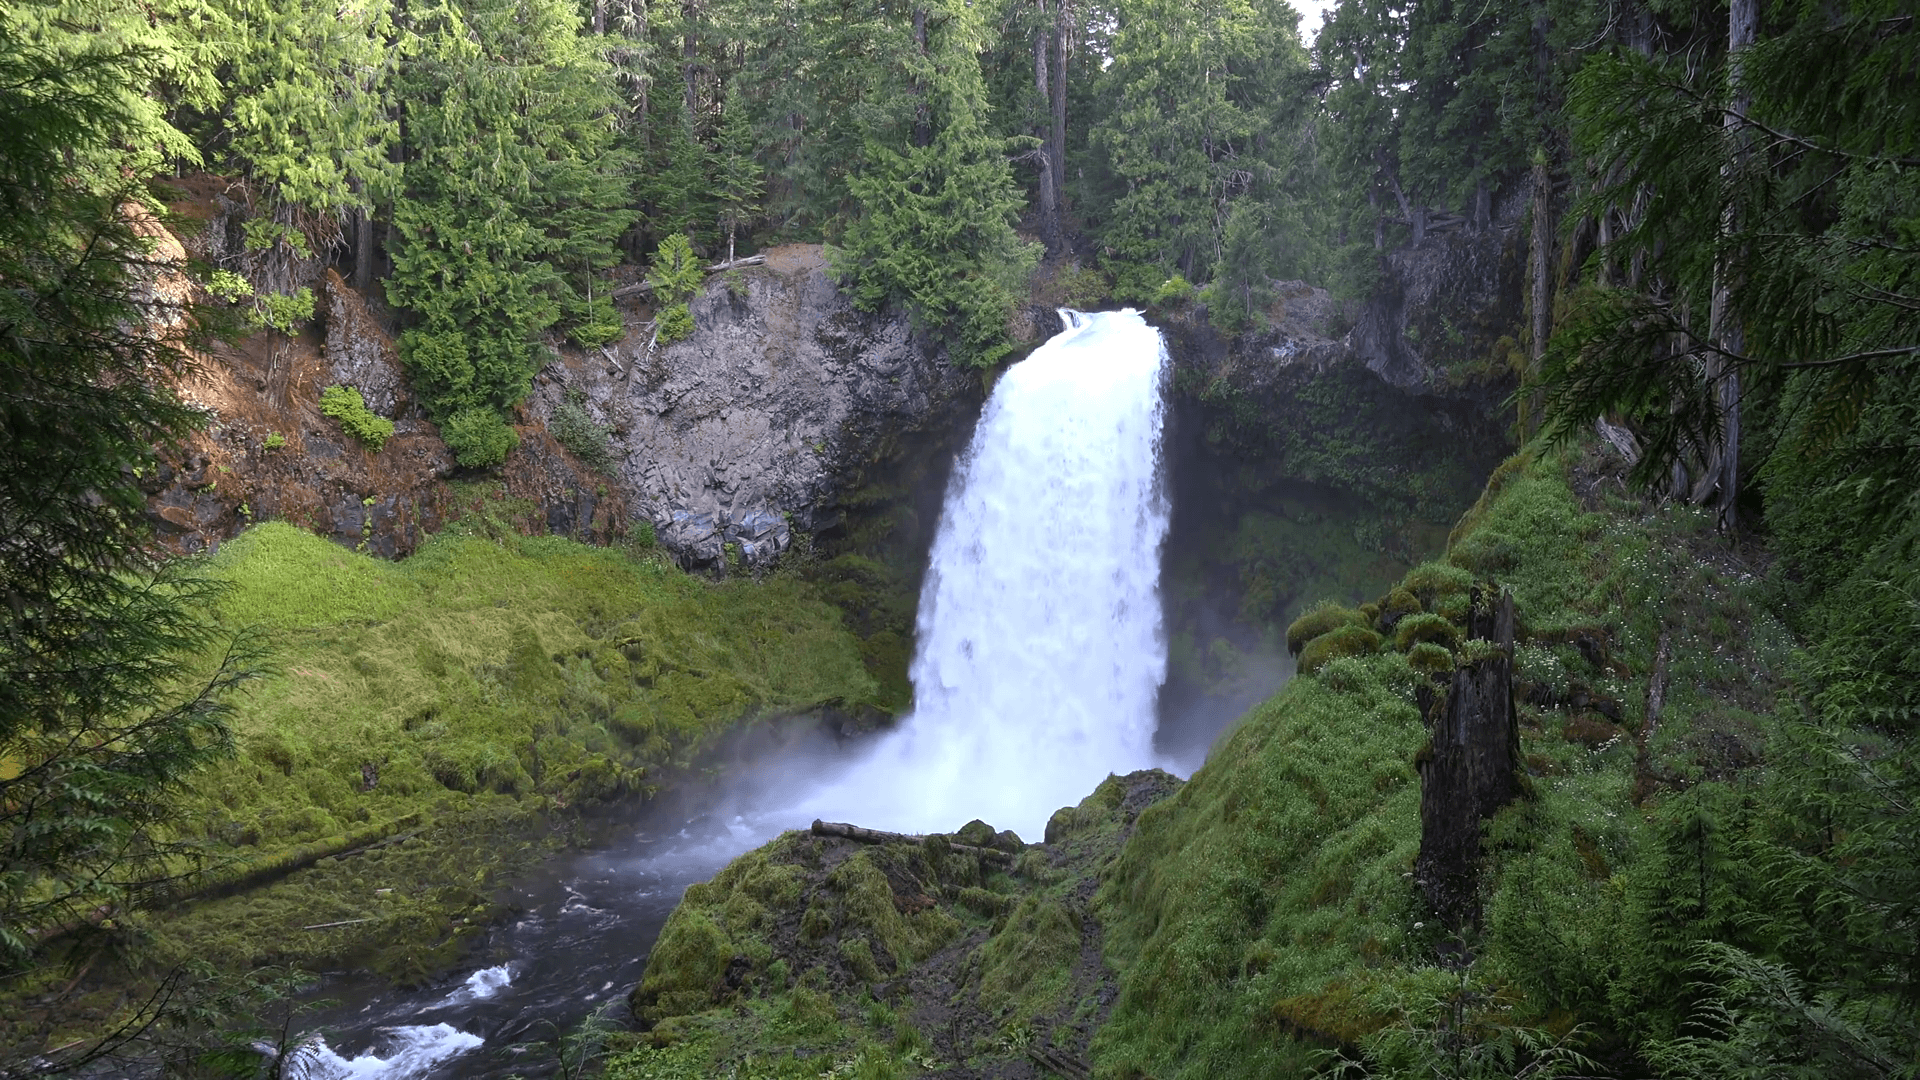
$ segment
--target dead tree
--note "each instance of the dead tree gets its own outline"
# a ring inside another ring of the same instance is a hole
[[[1464,930],[1478,923],[1478,877],[1482,862],[1482,823],[1520,794],[1519,749],[1512,676],[1515,607],[1510,593],[1475,587],[1468,622],[1468,638],[1492,645],[1479,657],[1458,666],[1445,689],[1429,683],[1417,695],[1430,727],[1431,741],[1416,763],[1421,777],[1421,844],[1416,863],[1416,878],[1427,901],[1449,930]]]

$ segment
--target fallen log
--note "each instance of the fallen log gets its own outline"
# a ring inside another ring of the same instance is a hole
[[[870,829],[845,823],[826,822],[817,819],[812,823],[811,831],[814,835],[847,839],[869,844],[890,843],[922,844],[927,838],[923,835],[896,833]],[[948,851],[998,861],[1011,862],[1013,857],[1009,853],[995,849],[979,847],[948,841]]]
[[[1034,1063],[1059,1076],[1072,1080],[1089,1080],[1092,1074],[1091,1068],[1083,1062],[1067,1056],[1052,1048],[1029,1047],[1027,1056]]]

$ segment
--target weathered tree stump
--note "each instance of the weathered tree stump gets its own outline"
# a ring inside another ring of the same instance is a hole
[[[1483,822],[1520,794],[1518,733],[1513,693],[1512,660],[1515,615],[1511,593],[1474,588],[1467,637],[1493,643],[1492,653],[1457,667],[1445,691],[1431,684],[1421,687],[1418,701],[1430,727],[1431,741],[1416,763],[1422,781],[1421,802],[1422,836],[1415,876],[1428,903],[1449,930],[1462,930],[1478,923],[1478,890]]]

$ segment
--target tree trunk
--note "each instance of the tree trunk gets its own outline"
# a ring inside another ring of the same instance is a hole
[[[923,148],[931,145],[932,139],[930,107],[926,99],[926,87],[917,80],[913,86],[913,91],[918,100],[915,109],[915,118],[912,138],[914,146]],[[913,10],[912,23],[914,41],[920,56],[924,59],[928,53],[928,37],[927,28],[928,12],[924,7]]]
[[[1532,171],[1532,229],[1530,259],[1530,301],[1532,309],[1531,330],[1531,358],[1536,369],[1545,349],[1551,330],[1551,307],[1550,280],[1552,229],[1551,181],[1544,150],[1536,154]]]
[[[697,0],[685,0],[682,10],[686,25],[683,35],[682,46],[685,121],[690,132],[697,130],[698,106],[698,40],[696,29],[699,12]]]
[[[1468,624],[1468,637],[1493,642],[1497,647],[1492,655],[1457,668],[1444,695],[1432,682],[1420,686],[1417,697],[1430,726],[1431,743],[1416,762],[1421,778],[1421,844],[1415,867],[1416,879],[1429,905],[1449,930],[1460,931],[1478,924],[1478,877],[1481,863],[1483,822],[1520,794],[1520,756],[1512,680],[1512,653],[1515,616],[1511,593],[1474,588]]]
[[[1040,149],[1038,183],[1038,207],[1040,231],[1049,257],[1060,255],[1061,235],[1057,183],[1054,163],[1060,152],[1060,147],[1052,140],[1050,119],[1043,117],[1040,126]],[[1050,110],[1051,94],[1049,64],[1051,52],[1048,29],[1036,28],[1032,44],[1035,88],[1039,99]],[[1037,7],[1044,18],[1047,0],[1038,0]]]
[[[1695,491],[1696,502],[1711,498],[1718,503],[1720,528],[1730,532],[1737,526],[1736,505],[1739,489],[1740,427],[1740,370],[1734,356],[1745,352],[1744,329],[1732,311],[1733,274],[1723,261],[1717,264],[1710,313],[1710,336],[1717,350],[1709,355],[1705,370],[1716,395],[1722,430]],[[1759,14],[1758,0],[1732,0],[1729,21],[1729,82],[1733,97],[1723,123],[1728,136],[1730,161],[1722,169],[1723,178],[1730,186],[1744,165],[1748,141],[1742,120],[1752,101],[1743,86],[1743,52],[1756,40]],[[1722,235],[1732,234],[1738,227],[1730,192],[1721,217]]]
[[[606,33],[607,17],[607,0],[594,0],[592,10],[592,17],[591,21],[592,31],[595,36],[602,36]]]
[[[352,285],[364,294],[370,294],[374,278],[374,234],[371,208],[361,207],[354,211],[354,264]]]
[[[1054,186],[1057,203],[1064,209],[1066,185],[1065,144],[1067,140],[1067,103],[1068,81],[1067,66],[1069,5],[1073,0],[1055,0],[1055,18],[1051,38],[1053,57],[1050,107],[1052,128],[1051,145],[1055,149],[1051,161],[1054,177]]]

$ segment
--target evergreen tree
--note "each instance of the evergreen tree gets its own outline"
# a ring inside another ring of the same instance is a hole
[[[537,366],[537,335],[567,316],[592,340],[605,340],[611,310],[593,307],[591,281],[618,257],[615,242],[634,217],[625,206],[625,165],[613,144],[613,113],[618,105],[608,67],[581,34],[579,14],[560,0],[431,0],[408,9],[403,22],[414,43],[398,87],[408,148],[404,188],[394,205],[395,247],[388,297],[418,319],[399,341],[413,384],[464,466],[494,465],[512,444],[504,415],[525,396]]]
[[[989,366],[1010,351],[1003,328],[1039,254],[1037,246],[1020,241],[1012,226],[1020,204],[1002,144],[986,126],[984,90],[977,59],[981,33],[975,8],[960,1],[930,5],[926,15],[927,53],[909,68],[927,106],[927,141],[901,149],[869,137],[860,171],[850,178],[849,189],[862,208],[829,256],[837,275],[852,288],[857,304],[870,311],[889,299],[907,302],[922,325],[942,332],[958,361]]]
[[[176,81],[189,56],[141,13],[105,3],[65,2],[11,6],[0,24],[0,517],[0,914],[0,969],[13,969],[53,935],[86,929],[190,865],[167,838],[172,796],[196,768],[231,751],[226,693],[248,673],[238,652],[209,667],[205,656],[220,643],[205,611],[213,586],[162,564],[146,533],[138,477],[157,467],[154,445],[175,442],[204,421],[171,387],[191,369],[197,314],[158,251],[161,231],[147,208],[143,182],[168,160],[193,160],[193,147],[162,119],[156,89]]]
[[[1204,281],[1221,258],[1223,233],[1234,201],[1292,168],[1286,155],[1296,144],[1281,131],[1302,96],[1305,55],[1296,38],[1297,14],[1281,0],[1210,0],[1198,5],[1161,0],[1130,0],[1116,5],[1111,58],[1097,85],[1103,108],[1087,138],[1098,185],[1089,211],[1114,272],[1116,296],[1145,299],[1172,273]]]
[[[719,226],[726,239],[726,262],[734,261],[737,234],[740,228],[754,220],[760,211],[764,180],[764,173],[755,157],[756,147],[746,102],[730,91],[723,109],[723,123],[713,165],[715,195],[719,206]]]

